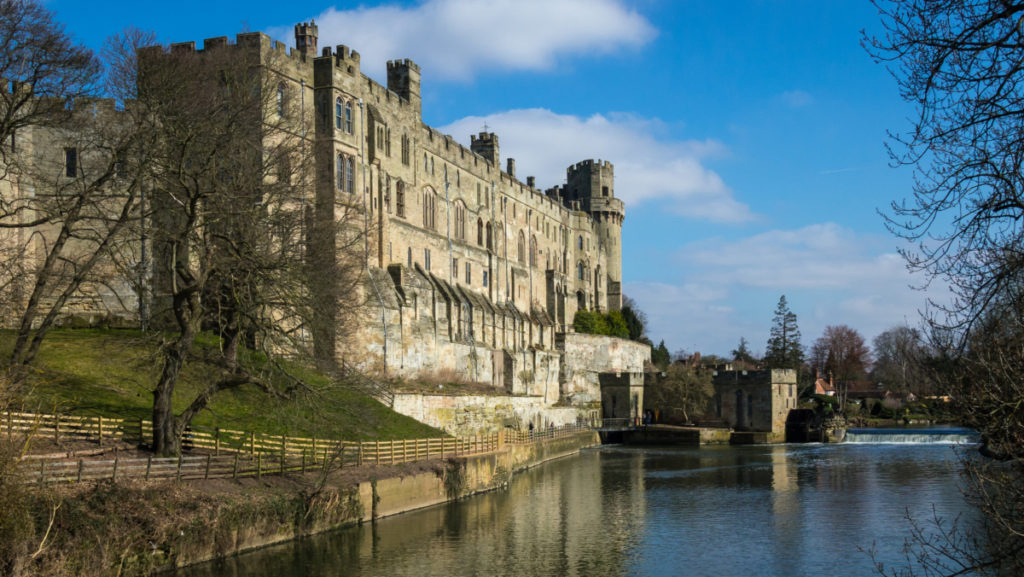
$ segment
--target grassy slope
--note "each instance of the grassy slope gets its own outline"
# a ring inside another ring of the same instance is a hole
[[[150,418],[153,388],[161,367],[156,337],[133,331],[79,329],[53,331],[45,340],[29,383],[32,387],[19,404],[27,410],[88,415],[118,416],[130,419]],[[290,371],[304,374],[317,392],[301,394],[292,400],[284,401],[272,398],[251,385],[219,393],[207,409],[194,420],[194,424],[274,434],[349,440],[422,438],[443,436],[442,432],[392,411],[375,400],[357,391],[331,384],[327,379],[298,367],[289,367]],[[198,361],[186,365],[175,394],[175,412],[183,410],[208,379],[216,375],[214,369]],[[13,343],[13,333],[4,330],[0,335],[0,370],[5,366]],[[216,344],[209,340],[199,348],[212,349]]]

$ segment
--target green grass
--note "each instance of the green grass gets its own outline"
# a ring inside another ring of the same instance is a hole
[[[152,394],[162,363],[159,353],[160,335],[135,331],[94,329],[64,329],[51,332],[42,345],[39,356],[27,381],[28,390],[20,395],[17,404],[25,410],[92,416],[101,415],[137,420],[151,418]],[[291,374],[300,375],[311,387],[284,401],[266,394],[253,384],[218,393],[207,408],[195,419],[192,424],[272,434],[350,440],[425,438],[443,436],[442,432],[395,412],[361,392],[336,383],[302,366],[291,364],[286,367]],[[175,413],[182,411],[205,385],[218,374],[216,368],[200,360],[185,365],[174,396]],[[0,369],[5,368],[15,338],[11,331],[0,331]],[[205,334],[195,347],[199,353],[216,353],[217,339]],[[266,366],[265,360],[257,355],[245,355],[242,361],[253,367]]]

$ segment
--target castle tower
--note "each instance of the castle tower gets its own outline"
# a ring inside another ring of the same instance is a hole
[[[500,159],[498,138],[496,134],[487,132],[482,132],[477,136],[471,136],[471,150],[490,162],[497,167]]]
[[[294,30],[295,41],[297,50],[304,56],[310,55],[315,58],[317,52],[318,30],[317,26],[314,21],[307,23],[299,23],[295,25]]]
[[[421,79],[421,74],[419,66],[409,59],[387,61],[387,89],[407,100],[414,108],[417,118],[421,118],[421,93],[420,89]]]
[[[624,203],[614,196],[614,171],[611,162],[585,160],[567,169],[567,200],[570,205],[578,201],[580,209],[590,214],[594,220],[594,230],[598,238],[601,249],[606,255],[607,271],[605,271],[607,279],[606,286],[599,287],[598,293],[602,298],[601,307],[607,310],[621,310],[621,282],[622,278],[621,257],[621,229],[624,218]]]

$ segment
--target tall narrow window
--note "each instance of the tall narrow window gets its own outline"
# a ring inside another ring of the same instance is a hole
[[[585,278],[584,265],[582,261],[579,261],[577,267],[577,274],[578,280],[584,280]]]
[[[471,262],[466,262],[464,266],[465,270],[465,281],[468,286],[472,284],[471,266]]]
[[[430,249],[424,249],[424,265],[426,270],[429,271],[431,270],[431,256]]]
[[[425,190],[423,193],[423,224],[424,228],[435,229],[435,198],[433,192],[429,190]]]
[[[345,122],[344,130],[351,135],[354,131],[353,126],[353,111],[351,102],[347,101],[346,100],[344,108],[344,124]]]
[[[391,214],[391,176],[386,176],[385,182],[384,203],[387,214]]]
[[[531,236],[530,247],[530,266],[536,267],[537,263],[537,252],[538,248],[537,245],[536,236]]]
[[[336,166],[337,178],[337,186],[339,190],[350,193],[354,191],[354,158],[344,154],[338,154]]]
[[[286,102],[285,95],[285,84],[282,82],[278,84],[276,97],[277,111],[279,117],[285,117],[285,108]]]
[[[583,239],[581,235],[578,238],[578,250],[583,250]]]
[[[492,225],[489,221],[486,225],[486,248],[489,250],[493,250],[492,229]]]
[[[488,287],[489,281],[488,275],[488,271],[484,270],[482,273],[482,284],[484,287]]]
[[[401,143],[402,150],[401,151],[401,159],[403,164],[408,165],[410,164],[411,152],[411,145],[409,137],[403,133]]]
[[[524,235],[522,231],[520,231],[518,236],[517,249],[517,259],[519,263],[525,264],[525,239]]]
[[[407,266],[412,269],[412,249],[410,246],[407,250]]]
[[[405,196],[404,183],[401,179],[396,182],[396,216],[404,218],[406,214],[405,209]]]
[[[344,105],[342,97],[337,97],[335,104],[335,128],[339,130],[343,129],[343,111]]]
[[[478,218],[477,235],[477,244],[482,247],[484,243],[483,233],[484,235],[484,228],[482,219]]]
[[[73,178],[78,175],[77,150],[76,148],[64,148],[65,158],[65,176]]]

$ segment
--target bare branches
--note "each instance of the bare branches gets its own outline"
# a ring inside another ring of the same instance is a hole
[[[899,83],[903,97],[918,108],[910,132],[892,135],[895,146],[889,149],[894,163],[916,167],[915,185],[911,199],[893,203],[884,215],[890,231],[916,244],[916,249],[903,252],[910,268],[949,280],[954,291],[954,303],[933,303],[948,325],[967,329],[1011,279],[992,270],[992,259],[1019,258],[1024,241],[1024,76],[1024,3],[980,0],[877,2],[885,27],[884,36],[865,38],[864,45],[877,60],[887,62]]]

